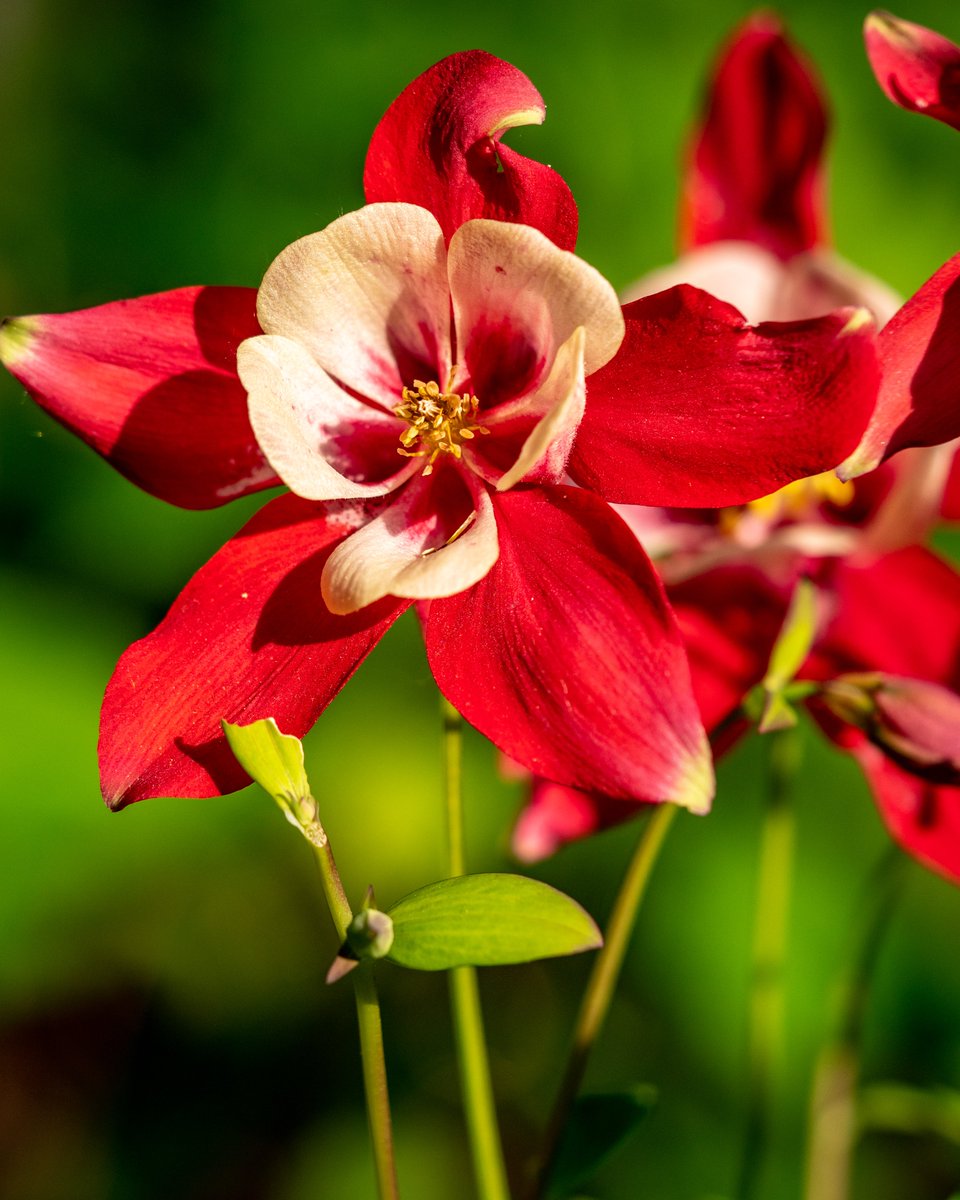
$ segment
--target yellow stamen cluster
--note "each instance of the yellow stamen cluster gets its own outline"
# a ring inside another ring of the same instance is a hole
[[[849,481],[841,481],[832,471],[795,481],[775,492],[748,503],[743,509],[725,509],[721,515],[721,527],[725,532],[733,533],[742,518],[750,514],[771,525],[783,520],[802,520],[812,515],[821,504],[830,503],[842,507],[851,503],[854,497],[854,484]]]
[[[441,453],[449,453],[458,459],[462,456],[461,442],[490,431],[476,422],[479,403],[476,396],[441,391],[437,383],[415,380],[413,388],[403,387],[402,402],[393,410],[397,416],[408,422],[408,427],[400,436],[399,454],[406,457],[428,457],[423,474],[432,474],[434,462]]]

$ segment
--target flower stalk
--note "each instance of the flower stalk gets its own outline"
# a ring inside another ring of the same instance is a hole
[[[451,1006],[457,1050],[462,1096],[477,1190],[480,1200],[509,1200],[510,1195],[496,1115],[481,1009],[476,969],[472,967],[459,967],[449,971]],[[446,800],[448,841],[448,869],[451,877],[465,875],[464,827],[462,793],[462,717],[445,698],[441,698],[444,754],[444,788]]]
[[[664,840],[677,812],[677,805],[664,803],[655,807],[643,828],[614,904],[604,935],[604,943],[597,956],[583,997],[574,1031],[569,1058],[547,1127],[539,1174],[532,1195],[532,1200],[539,1200],[545,1195],[562,1137],[584,1077],[589,1057],[607,1016],[639,909]]]
[[[793,784],[800,762],[800,742],[796,728],[770,734],[766,807],[763,821],[755,915],[750,993],[747,1120],[736,1196],[741,1200],[752,1200],[761,1194],[760,1182],[763,1163],[770,1136],[776,1073],[779,1065],[783,1033],[784,979],[789,903],[793,863],[794,817],[791,803]]]

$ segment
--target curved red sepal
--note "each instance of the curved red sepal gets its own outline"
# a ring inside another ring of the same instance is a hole
[[[72,313],[8,319],[0,330],[0,357],[39,405],[147,492],[187,509],[205,509],[279,483],[256,443],[247,414],[247,395],[236,375],[236,350],[239,342],[260,332],[256,317],[256,290],[247,288],[193,287],[113,303]]]
[[[864,28],[867,55],[879,85],[892,102],[909,111],[929,116],[960,131],[960,47],[935,31],[884,12],[874,12],[867,17]]]
[[[877,345],[882,374],[877,406],[860,443],[841,472],[848,479],[871,470],[898,451],[908,448],[937,445],[960,436],[960,253],[944,264],[902,307],[880,332]]]
[[[786,39],[776,18],[763,13],[748,20],[735,35],[719,62],[708,96],[706,113],[689,155],[681,212],[681,239],[686,248],[722,240],[749,241],[785,259],[826,241],[826,220],[822,202],[821,156],[826,134],[827,121],[822,93],[810,68]]]
[[[575,488],[551,486],[534,489],[519,488],[495,497],[501,557],[484,579],[459,595],[429,602],[425,634],[430,665],[442,691],[464,716],[512,758],[537,774],[562,783],[635,801],[672,800],[701,811],[709,805],[713,785],[708,750],[694,700],[680,636],[657,576],[627,526],[599,499]]]
[[[451,54],[415,79],[391,105],[373,133],[365,164],[364,184],[367,201],[404,201],[425,207],[437,217],[447,239],[467,220],[484,217],[531,225],[550,237],[562,249],[573,250],[577,233],[577,207],[564,180],[549,167],[519,154],[501,143],[502,134],[511,127],[542,122],[546,111],[541,97],[527,77],[514,66],[480,50]]]
[[[580,425],[568,469],[575,481],[614,502],[673,507],[717,507],[742,503],[773,492],[793,480],[833,469],[856,446],[874,408],[878,375],[874,327],[864,310],[842,310],[806,321],[749,326],[735,308],[685,284],[625,306],[626,338],[614,359],[589,379],[585,416]]]
[[[409,602],[388,598],[348,616],[333,616],[321,602],[320,579],[328,555],[352,525],[343,518],[354,511],[349,505],[317,505],[287,494],[269,503],[192,578],[155,631],[125,651],[107,688],[102,711],[99,748],[102,788],[108,804],[115,809],[154,796],[212,796],[245,787],[249,780],[232,755],[220,728],[221,718],[239,724],[273,716],[283,732],[302,736]]]

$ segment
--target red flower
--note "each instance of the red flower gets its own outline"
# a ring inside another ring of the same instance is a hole
[[[951,690],[960,687],[960,576],[929,552],[908,542],[924,535],[939,501],[952,448],[914,451],[850,484],[828,474],[795,483],[745,507],[691,514],[637,507],[621,510],[662,570],[688,648],[695,694],[716,751],[727,749],[748,727],[737,715],[744,697],[762,678],[797,578],[811,575],[826,597],[823,627],[801,676],[824,681],[859,672],[882,673],[886,681],[868,721],[839,721],[838,706],[816,701],[811,707],[828,734],[856,756],[868,776],[881,813],[895,837],[923,862],[960,881],[960,797],[953,739],[946,729],[960,702]],[[811,268],[824,225],[815,202],[824,124],[823,107],[812,79],[770,17],[749,21],[719,68],[686,188],[686,226],[699,249],[643,285],[644,289],[683,279],[686,271],[721,288],[736,282],[756,318],[788,311],[809,317],[823,302],[807,285],[818,274],[830,303],[836,298],[840,273]],[[884,376],[879,411],[870,428],[893,431],[882,455],[912,443],[912,425],[925,422],[925,436],[935,442],[951,435],[930,401],[934,395],[955,397],[958,363],[940,330],[954,319],[953,280],[960,267],[954,259],[893,318],[879,336]],[[617,800],[539,782],[517,825],[514,848],[525,858],[543,857],[564,842],[629,816]],[[925,403],[912,413],[893,412],[910,379],[921,384]],[[883,292],[875,283],[856,281],[861,301],[872,297],[883,316]],[[782,124],[745,119],[767,104]],[[713,231],[752,240],[740,243],[708,243]],[[748,132],[733,158],[723,150],[740,129]]]
[[[875,359],[869,320],[856,311],[754,332],[732,310],[688,289],[632,307],[622,351],[623,320],[607,283],[570,253],[577,227],[573,200],[559,175],[499,144],[505,128],[543,118],[542,100],[520,71],[483,53],[472,52],[445,60],[416,80],[391,107],[375,132],[364,173],[369,206],[288,247],[269,270],[261,289],[188,289],[77,313],[8,321],[0,335],[4,361],[38,401],[138,484],[174,503],[201,508],[283,481],[294,493],[272,501],[192,579],[156,631],[126,651],[106,691],[99,742],[104,793],[114,808],[155,795],[211,795],[246,784],[218,724],[273,716],[287,733],[303,734],[399,613],[419,599],[429,661],[442,691],[475,725],[526,767],[570,785],[595,788],[627,801],[671,799],[702,811],[709,803],[713,778],[679,633],[656,574],[626,526],[601,499],[561,483],[566,466],[579,482],[643,474],[647,445],[656,445],[665,502],[683,488],[690,503],[737,502],[840,459],[854,448],[874,403]],[[760,411],[772,416],[766,437],[753,436]],[[777,371],[778,406],[768,401],[770,371]],[[568,461],[578,422],[582,444]],[[684,439],[667,452],[680,421]]]

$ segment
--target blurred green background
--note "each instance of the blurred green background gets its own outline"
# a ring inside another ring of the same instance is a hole
[[[13,1200],[365,1200],[372,1195],[350,989],[322,983],[334,946],[308,851],[256,790],[205,802],[152,800],[114,817],[99,800],[95,752],[99,697],[121,650],[152,627],[192,572],[259,503],[255,500],[213,513],[183,513],[139,493],[46,418],[8,377],[0,380],[0,491],[2,495],[0,754],[0,1194]],[[549,103],[546,126],[512,133],[511,145],[560,169],[581,204],[581,253],[619,286],[673,257],[679,155],[717,45],[752,8],[729,0],[355,4],[236,0],[0,0],[0,311],[62,311],[191,283],[256,283],[281,247],[360,204],[363,155],[376,119],[407,82],[446,53],[478,45],[517,63]],[[600,1175],[593,1193],[604,1200],[730,1200],[743,1123],[746,985],[764,750],[750,744],[724,765],[714,814],[680,820],[667,845],[632,947],[623,986],[588,1079],[595,1089],[646,1081],[659,1087],[661,1102],[629,1149]],[[413,620],[402,620],[307,739],[308,765],[352,900],[372,881],[383,904],[443,874],[438,709]],[[835,113],[829,172],[835,243],[845,256],[909,294],[960,245],[960,143],[950,130],[894,110],[876,88],[861,49],[862,8],[845,0],[790,0],[780,10],[822,74]],[[799,1197],[804,1116],[813,1064],[866,878],[888,842],[856,770],[812,736],[800,786],[797,892],[791,915],[786,1057],[765,1197]],[[867,1019],[864,1077],[960,1089],[960,892],[912,865],[881,958]],[[443,979],[388,967],[380,971],[403,1191],[408,1200],[469,1197]],[[482,978],[497,1089],[511,1163],[521,1164],[553,1096],[586,960],[489,971]],[[960,1187],[960,1149],[934,1136],[868,1135],[858,1158],[855,1195],[866,1200],[944,1200]],[[472,869],[509,869],[508,833],[520,792],[498,778],[489,746],[469,739],[467,794]],[[604,918],[637,831],[632,825],[572,848],[536,870]],[[901,14],[960,38],[956,0],[928,0]]]

